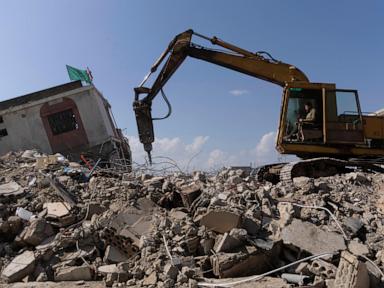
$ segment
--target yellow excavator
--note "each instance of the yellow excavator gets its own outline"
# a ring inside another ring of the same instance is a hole
[[[268,53],[263,51],[251,52],[224,41],[216,37],[211,38],[197,33],[192,30],[188,30],[176,36],[154,64],[140,85],[134,89],[135,95],[133,106],[136,118],[140,140],[151,161],[152,144],[155,140],[153,128],[153,119],[151,113],[152,100],[161,92],[170,109],[170,105],[163,91],[163,87],[187,56],[206,61],[260,79],[276,84],[283,87],[283,93],[276,149],[282,154],[293,154],[304,160],[287,163],[280,163],[262,166],[257,171],[258,178],[275,182],[282,180],[288,181],[297,176],[306,176],[313,177],[328,176],[347,171],[352,167],[358,167],[362,169],[381,171],[384,158],[384,115],[373,113],[362,113],[359,102],[358,91],[350,89],[338,89],[334,83],[312,83],[304,73],[294,66],[275,59]],[[225,50],[210,49],[193,43],[192,36],[199,37],[219,46]],[[164,61],[161,70],[150,88],[144,86],[149,78]],[[165,118],[170,115],[171,110]]]

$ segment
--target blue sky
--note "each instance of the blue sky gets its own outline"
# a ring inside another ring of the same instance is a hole
[[[3,1],[0,5],[0,100],[17,96],[67,82],[66,64],[81,68],[89,66],[94,74],[94,83],[111,102],[116,119],[127,135],[135,136],[137,132],[132,110],[133,88],[139,84],[153,63],[176,34],[190,28],[202,34],[218,37],[251,51],[266,50],[276,58],[299,67],[314,82],[335,82],[339,88],[359,89],[363,111],[374,111],[384,107],[382,84],[384,79],[384,1],[288,1],[284,0],[252,1],[158,1]],[[177,161],[183,161],[201,150],[195,165],[204,167],[210,159],[212,163],[249,164],[275,160],[277,155],[273,151],[273,133],[277,127],[282,92],[280,87],[207,63],[189,58],[168,82],[165,90],[173,106],[173,115],[169,119],[155,123],[156,134],[160,141],[154,154],[175,157]],[[163,115],[167,110],[160,98],[154,102],[154,115]],[[132,142],[138,156],[142,153],[134,136]],[[235,89],[244,93],[232,93]],[[210,45],[198,40],[199,44]]]

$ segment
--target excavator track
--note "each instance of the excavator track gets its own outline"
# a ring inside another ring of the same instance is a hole
[[[268,181],[273,183],[282,182],[289,184],[292,184],[292,179],[296,177],[303,176],[313,178],[332,176],[338,174],[346,173],[358,170],[374,172],[384,172],[384,169],[376,163],[363,160],[353,159],[355,160],[344,160],[327,157],[321,157],[286,163],[281,163],[262,166],[257,169],[256,176],[259,181]]]

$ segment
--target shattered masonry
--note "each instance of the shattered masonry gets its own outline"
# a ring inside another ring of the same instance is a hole
[[[293,183],[260,183],[245,170],[224,169],[215,174],[196,172],[187,175],[179,173],[163,175],[152,175],[140,173],[116,173],[112,170],[97,169],[90,179],[84,177],[89,171],[77,163],[70,162],[59,155],[42,155],[32,150],[10,153],[0,158],[0,259],[1,283],[61,281],[83,281],[111,286],[140,287],[196,287],[205,283],[238,287],[328,287],[336,288],[353,287],[383,287],[382,279],[384,262],[384,227],[382,219],[384,211],[384,174],[355,172],[337,176],[312,179],[302,177],[294,178]],[[279,271],[261,278],[256,276],[275,269]],[[315,259],[311,256],[326,253],[323,257]],[[305,257],[306,261],[292,265],[296,261]]]

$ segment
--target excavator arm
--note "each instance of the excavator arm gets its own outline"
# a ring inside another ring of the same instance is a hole
[[[151,111],[152,102],[173,74],[188,56],[202,60],[264,80],[284,87],[287,83],[299,81],[302,82],[310,82],[305,74],[294,66],[277,60],[273,58],[266,52],[251,52],[221,40],[216,37],[210,38],[194,32],[193,30],[188,30],[175,37],[152,67],[149,73],[144,79],[140,85],[134,89],[135,93],[135,100],[133,104],[137,123],[140,140],[151,161],[150,153],[152,149],[152,144],[154,141],[153,122]],[[193,34],[223,48],[227,49],[227,51],[219,51],[206,48],[195,44],[191,41]],[[151,88],[143,86],[149,78],[158,68],[168,55],[168,57]]]

